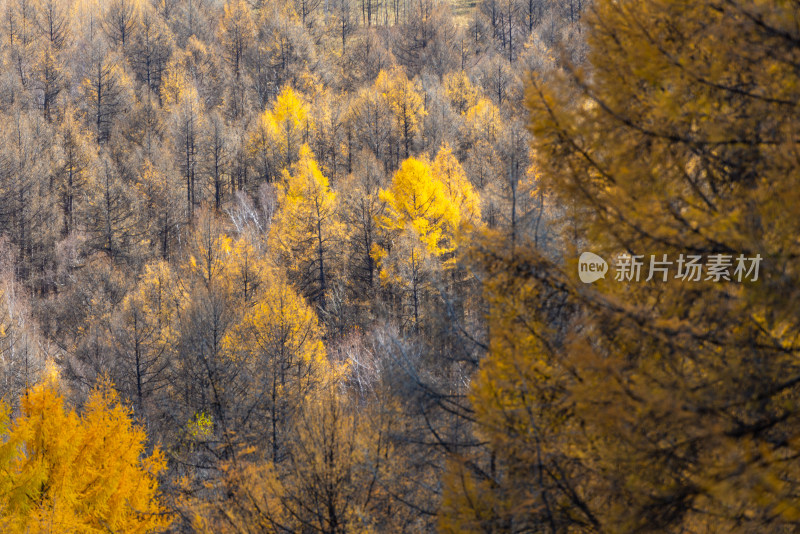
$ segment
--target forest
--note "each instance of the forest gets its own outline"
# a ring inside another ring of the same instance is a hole
[[[800,175],[800,4],[784,0],[0,0],[0,533],[386,533],[390,532],[785,533],[800,530]]]

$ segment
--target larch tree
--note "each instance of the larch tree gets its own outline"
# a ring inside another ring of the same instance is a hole
[[[325,174],[332,178],[337,177],[346,162],[342,155],[343,147],[346,143],[345,134],[345,119],[347,111],[347,100],[343,94],[329,90],[323,90],[316,93],[312,99],[315,105],[310,108],[311,121],[314,126],[308,143],[317,157],[320,166]]]
[[[485,98],[481,98],[471,107],[466,111],[460,137],[458,152],[464,159],[464,165],[472,183],[480,191],[503,175],[503,164],[498,148],[499,140],[504,127],[503,116],[498,108]],[[490,209],[484,209],[484,217],[490,225],[494,225],[495,216]]]
[[[479,432],[489,445],[489,461],[469,460],[450,475],[442,530],[464,532],[495,529],[609,532],[680,532],[787,531],[796,528],[798,483],[796,426],[800,415],[797,294],[798,219],[794,215],[798,204],[796,143],[798,72],[790,65],[798,50],[797,5],[746,1],[682,3],[598,1],[587,15],[590,69],[571,68],[548,83],[534,77],[527,96],[541,184],[567,209],[560,221],[564,261],[555,261],[532,246],[511,249],[500,236],[481,244],[476,253],[488,273],[486,289],[490,303],[490,352],[472,386]],[[578,254],[590,250],[609,260],[617,274],[590,286],[578,280]],[[628,257],[644,260],[640,281],[619,272]],[[698,276],[686,273],[689,259],[702,268]]]
[[[287,168],[297,160],[302,144],[308,141],[310,130],[313,126],[310,119],[309,104],[304,101],[301,95],[290,87],[286,86],[277,97],[273,105],[271,113],[278,132],[277,140],[280,144],[282,160],[279,168]]]
[[[147,265],[137,286],[127,294],[111,318],[111,332],[115,354],[115,364],[112,369],[116,388],[132,401],[137,415],[141,417],[155,412],[153,404],[161,393],[167,388],[168,368],[177,332],[179,292],[174,274],[164,262]]]
[[[226,341],[244,311],[235,307],[236,299],[231,290],[231,279],[227,276],[232,249],[232,240],[224,231],[224,224],[213,211],[204,208],[197,213],[194,228],[190,234],[187,255],[178,270],[180,279],[179,322],[172,361],[169,371],[169,417],[175,421],[175,427],[170,430],[177,444],[189,447],[190,460],[200,466],[211,461],[210,457],[225,457],[233,453],[231,437],[235,427],[236,407],[246,396],[247,381],[242,379],[242,367],[232,355]],[[209,420],[209,430],[197,436],[187,432],[187,423],[198,418]],[[196,452],[191,445],[201,448]]]
[[[59,390],[58,378],[51,377],[27,392],[21,402],[21,414],[10,421],[7,409],[3,411],[2,426],[3,443],[0,447],[2,502],[0,521],[4,531],[14,533],[47,531],[100,533],[110,530],[132,532],[153,532],[166,530],[173,518],[162,503],[158,488],[157,476],[167,468],[165,458],[157,448],[147,455],[145,432],[132,422],[130,411],[121,405],[118,397],[108,385],[97,387],[89,397],[82,415],[66,408]]]
[[[256,39],[258,45],[251,48],[248,60],[248,70],[261,106],[266,106],[286,85],[291,83],[298,71],[313,60],[311,43],[305,27],[290,3],[267,3],[260,8],[256,22],[257,26]]]
[[[344,229],[340,219],[337,195],[331,189],[327,178],[322,174],[310,149],[306,144],[301,148],[298,162],[284,172],[282,182],[278,184],[278,200],[279,208],[271,228],[271,240],[290,273],[297,273],[297,284],[303,292],[324,311],[331,281],[337,269],[337,248],[343,239]]]
[[[448,196],[460,214],[460,230],[480,225],[481,217],[480,198],[469,181],[463,168],[446,142],[440,149],[432,163],[433,176],[444,185]]]
[[[395,132],[402,145],[403,151],[402,158],[408,158],[411,154],[411,150],[415,136],[421,132],[422,119],[426,114],[423,97],[419,93],[413,81],[408,79],[404,71],[400,69],[394,69],[388,73],[382,72],[375,81],[375,86],[383,95],[386,100],[393,115]]]
[[[13,109],[3,117],[7,126],[3,133],[7,149],[0,163],[0,171],[3,175],[2,186],[3,193],[0,202],[0,215],[5,231],[15,245],[17,254],[17,272],[26,278],[36,272],[43,273],[48,262],[52,261],[52,247],[58,234],[58,211],[45,207],[53,202],[53,192],[51,179],[55,168],[55,155],[48,137],[52,132],[38,113]]]
[[[372,254],[379,266],[381,281],[390,287],[399,287],[402,300],[411,299],[411,323],[415,329],[419,327],[423,304],[422,300],[429,287],[431,273],[442,267],[446,259],[439,260],[454,251],[456,246],[453,236],[459,224],[461,213],[451,199],[444,184],[434,176],[430,165],[427,161],[412,158],[405,160],[394,176],[390,187],[380,192],[380,198],[386,205],[386,210],[377,221],[383,238],[373,246]]]
[[[172,123],[173,150],[184,180],[186,205],[186,217],[189,221],[193,216],[195,208],[199,205],[203,198],[202,191],[198,186],[201,167],[200,162],[202,142],[205,134],[206,122],[205,110],[196,88],[187,78],[177,89],[176,98],[170,108]]]
[[[219,511],[201,514],[195,526],[199,532],[233,532],[254,526],[267,531],[276,530],[317,532],[392,531],[405,519],[402,512],[392,514],[391,496],[383,486],[397,467],[390,437],[391,415],[386,412],[377,414],[355,406],[356,401],[340,393],[336,383],[322,387],[298,402],[296,419],[290,430],[286,447],[289,452],[285,461],[276,463],[253,454],[237,465],[227,467],[225,485],[227,499],[220,504]]]
[[[289,167],[297,160],[301,147],[310,137],[312,122],[309,105],[303,101],[302,96],[289,86],[285,86],[270,108],[266,108],[255,122],[247,144],[256,169],[263,181],[272,182],[282,170]]]
[[[279,171],[275,168],[281,160],[279,147],[276,141],[278,134],[277,126],[270,110],[267,109],[259,115],[253,123],[249,132],[245,149],[254,168],[261,181],[267,183],[272,182]]]
[[[137,79],[147,87],[156,95],[160,96],[161,85],[172,49],[173,44],[173,35],[164,21],[148,2],[141,7],[140,28],[134,35],[130,46],[126,47],[126,52],[132,65],[132,69]]]
[[[44,37],[52,49],[59,52],[69,45],[72,35],[70,7],[69,3],[61,0],[43,0],[36,4],[36,16],[35,21],[39,34]]]
[[[56,190],[60,197],[61,210],[63,219],[62,236],[65,236],[76,230],[75,214],[82,212],[81,205],[87,199],[95,169],[97,156],[92,147],[90,136],[81,130],[80,124],[72,115],[73,111],[67,108],[61,126],[61,132],[57,139],[57,147],[58,167],[56,175]]]
[[[222,116],[217,109],[208,114],[207,127],[207,133],[204,144],[202,157],[204,170],[204,174],[208,176],[210,193],[215,209],[220,211],[226,197],[233,192],[229,186],[231,151],[229,133]]]
[[[351,0],[333,0],[332,5],[333,16],[335,17],[335,24],[338,35],[341,39],[342,51],[343,56],[347,50],[347,39],[358,30],[358,18],[355,3]]]
[[[88,201],[82,207],[82,217],[85,221],[85,230],[88,235],[88,244],[94,250],[103,252],[111,259],[130,258],[140,243],[141,229],[137,223],[137,214],[135,207],[134,189],[125,182],[116,164],[106,152],[99,156],[93,181],[94,186],[88,195]]]
[[[296,411],[303,398],[327,378],[328,364],[322,339],[322,329],[314,311],[297,292],[279,270],[273,268],[265,278],[259,297],[253,300],[252,305],[226,340],[227,344],[244,358],[243,362],[252,377],[252,388],[260,393],[253,397],[252,409],[261,416],[244,423],[240,430],[268,440],[269,445],[263,452],[275,464],[286,459],[287,452],[286,446],[287,436]]]
[[[5,5],[5,22],[6,38],[8,42],[10,57],[10,63],[23,87],[27,86],[29,82],[29,75],[35,49],[36,29],[36,18],[35,5],[32,0],[14,0]]]
[[[378,89],[374,87],[364,87],[351,100],[346,120],[349,128],[348,149],[348,156],[349,166],[352,167],[353,153],[357,153],[359,145],[368,148],[378,160],[383,163],[385,170],[390,169],[389,161],[388,140],[392,132],[391,111],[386,100]]]
[[[139,0],[111,0],[102,4],[104,10],[101,23],[103,29],[109,40],[115,47],[123,50],[130,45],[139,29],[141,8]]]
[[[89,49],[87,61],[83,66],[83,81],[84,103],[87,121],[93,126],[98,144],[104,144],[109,138],[113,123],[129,96],[130,87],[128,78],[119,56],[113,52],[98,38],[88,45]]]
[[[449,73],[444,77],[442,83],[452,107],[458,113],[464,115],[468,109],[478,103],[479,93],[470,80],[466,73],[462,70]]]
[[[343,182],[342,193],[342,219],[347,229],[347,243],[349,252],[347,277],[355,293],[363,298],[372,295],[376,287],[377,275],[377,265],[372,254],[373,247],[379,238],[378,222],[385,207],[379,196],[385,177],[381,165],[369,150],[365,149],[357,157],[354,172]]]
[[[135,186],[142,210],[141,216],[147,224],[143,230],[153,250],[164,260],[169,259],[175,251],[179,230],[185,222],[185,196],[182,177],[173,170],[171,154],[157,154],[158,160],[154,163],[147,159],[142,162],[138,170]]]
[[[65,75],[56,51],[49,42],[39,46],[34,65],[32,67],[31,78],[39,95],[38,99],[46,120],[51,122],[54,109],[59,95],[66,85]]]
[[[2,385],[3,393],[0,399],[14,412],[19,409],[19,404],[29,387],[38,382],[45,367],[46,350],[43,350],[42,340],[36,329],[37,325],[26,302],[28,296],[19,282],[14,279],[13,264],[7,260],[0,271],[0,381]],[[8,243],[4,242],[2,246],[8,252]]]
[[[237,81],[239,80],[242,74],[244,58],[247,48],[253,44],[255,33],[255,27],[249,6],[244,0],[229,0],[223,7],[223,16],[220,22],[220,35],[225,57]]]

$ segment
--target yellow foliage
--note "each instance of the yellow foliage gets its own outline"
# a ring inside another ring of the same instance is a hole
[[[473,86],[464,70],[460,71],[454,71],[446,74],[443,78],[442,84],[454,110],[462,114],[466,113],[467,110],[471,108],[478,102],[479,94],[478,90]]]
[[[389,233],[406,233],[412,236],[424,246],[424,251],[437,257],[452,252],[455,248],[453,234],[460,225],[462,216],[447,187],[435,174],[428,161],[410,158],[403,162],[400,168],[394,176],[390,188],[380,192],[380,199],[387,204],[386,214],[379,217],[379,225],[382,230]],[[441,177],[448,178],[446,164],[443,157],[438,168],[442,172]]]
[[[122,406],[108,382],[91,393],[81,416],[65,408],[63,400],[57,391],[57,379],[52,378],[30,390],[22,399],[20,415],[9,424],[7,411],[0,427],[3,431],[3,442],[0,448],[0,522],[4,532],[34,532],[99,533],[111,531],[144,533],[165,530],[173,519],[159,501],[157,477],[166,467],[165,457],[157,448],[150,455],[145,455],[145,432],[131,421],[130,410]]]
[[[392,112],[394,119],[394,125],[397,136],[403,140],[406,158],[410,153],[410,148],[413,137],[421,131],[423,119],[427,113],[424,107],[424,100],[413,81],[408,80],[404,70],[397,68],[389,72],[381,71],[375,80],[375,87],[383,96]]]
[[[228,500],[221,503],[222,514],[206,506],[203,514],[195,519],[195,524],[204,532],[236,532],[256,528],[263,532],[315,530],[321,532],[385,532],[385,515],[391,502],[390,493],[381,484],[393,473],[395,453],[388,437],[392,422],[386,411],[380,412],[357,406],[339,391],[339,384],[329,384],[297,401],[298,416],[290,431],[289,454],[283,462],[264,460],[250,450],[248,459],[225,467],[225,487]],[[399,511],[390,520],[396,520],[403,512]]]
[[[271,228],[270,241],[274,249],[280,254],[284,264],[290,272],[298,273],[300,285],[309,297],[323,305],[334,264],[333,254],[336,243],[343,239],[344,229],[337,212],[337,195],[330,187],[327,179],[322,173],[308,145],[303,145],[299,154],[299,160],[288,170],[284,170],[282,180],[278,187],[278,202],[280,209],[276,215]]]
[[[262,178],[267,181],[273,180],[281,171],[294,163],[297,159],[302,146],[314,127],[309,106],[294,89],[287,85],[277,97],[271,108],[266,108],[257,121],[248,139],[248,149],[257,162]]]
[[[467,109],[465,116],[465,126],[466,130],[464,133],[465,142],[472,143],[484,142],[493,145],[501,133],[504,129],[502,116],[499,109],[489,100],[485,98],[480,98],[474,105]]]
[[[229,257],[232,250],[232,239],[226,235],[218,232],[212,219],[214,215],[209,215],[207,220],[200,223],[192,236],[193,253],[189,257],[191,271],[202,279],[207,286],[218,280],[223,272],[227,270]]]
[[[797,373],[800,332],[798,313],[798,204],[795,111],[800,81],[794,67],[797,5],[784,2],[740,2],[732,3],[600,0],[586,14],[590,67],[547,79],[532,77],[528,95],[535,166],[520,184],[528,189],[535,174],[538,198],[546,191],[560,207],[558,260],[523,239],[511,244],[498,232],[488,233],[471,251],[483,273],[488,313],[489,351],[471,385],[471,398],[480,437],[487,443],[488,454],[464,457],[447,475],[440,526],[450,531],[548,530],[570,532],[779,532],[796,530],[800,403]],[[577,258],[585,250],[610,259],[621,251],[643,255],[645,262],[667,256],[673,262],[669,279],[626,283],[609,278],[588,286],[578,279]],[[686,282],[675,278],[678,258],[697,253],[702,263],[719,254],[763,259],[759,280]],[[465,142],[477,147],[500,132],[495,108],[483,99],[467,111]]]
[[[309,105],[302,100],[298,94],[290,86],[286,86],[277,97],[272,110],[272,114],[276,123],[280,125],[282,129],[294,129],[306,128],[309,117]]]
[[[282,143],[281,152],[286,166],[291,165],[296,159],[296,154],[300,149],[302,142],[313,127],[310,121],[309,105],[301,99],[299,94],[294,91],[290,86],[286,86],[276,99],[271,112],[272,119],[277,130],[277,139]]]
[[[214,426],[213,421],[205,412],[201,412],[194,415],[196,416],[187,422],[187,429],[190,436],[194,439],[202,440],[206,439],[212,435]]]
[[[221,42],[225,50],[227,57],[233,68],[235,76],[239,76],[245,48],[253,44],[255,28],[249,7],[243,0],[233,0],[225,3],[223,7],[223,14],[220,25]]]
[[[311,368],[314,374],[327,364],[321,329],[313,309],[298,295],[285,278],[274,270],[259,299],[252,306],[242,320],[237,343],[268,355],[272,358],[284,358],[285,362],[274,361],[274,365],[301,367]],[[319,377],[308,376],[313,381]]]
[[[449,145],[445,143],[440,149],[432,165],[433,176],[444,185],[449,198],[459,212],[459,224],[466,229],[479,225],[481,220],[480,198],[469,181],[461,165],[453,154]]]
[[[394,176],[390,188],[379,193],[380,200],[385,203],[386,208],[382,214],[376,217],[378,229],[383,235],[383,241],[372,246],[371,254],[379,269],[379,276],[383,284],[397,287],[409,294],[413,310],[414,324],[419,323],[421,298],[430,282],[429,275],[443,268],[448,269],[455,265],[454,253],[457,247],[456,232],[474,222],[473,218],[480,213],[474,192],[461,171],[457,161],[444,150],[435,167],[437,174],[427,161],[414,158],[406,159]]]

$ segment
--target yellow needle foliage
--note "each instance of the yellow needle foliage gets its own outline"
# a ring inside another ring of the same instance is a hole
[[[463,114],[477,103],[479,96],[479,91],[474,87],[465,71],[452,71],[443,77],[442,84],[454,110],[456,110],[459,114]]]
[[[389,72],[381,71],[375,81],[375,87],[381,92],[393,114],[396,134],[403,142],[405,157],[409,156],[413,137],[422,131],[422,121],[427,113],[424,107],[424,99],[417,89],[415,83],[408,79],[404,71],[400,69],[394,69]]]
[[[489,445],[488,457],[467,459],[449,473],[440,526],[450,532],[520,531],[587,532],[793,532],[800,522],[800,472],[798,468],[800,411],[800,326],[797,260],[800,244],[797,138],[800,77],[796,68],[798,4],[754,1],[700,2],[598,0],[587,13],[590,70],[573,69],[550,80],[532,79],[528,95],[539,185],[565,207],[558,221],[564,258],[554,261],[530,245],[513,249],[500,236],[490,235],[473,251],[484,273],[489,312],[490,351],[472,385],[472,400],[481,435]],[[704,277],[714,255],[732,258],[731,280],[677,280],[681,255],[700,255]],[[609,277],[589,286],[578,279],[577,257],[590,250],[609,260]],[[615,257],[622,251],[644,256],[641,281],[614,280]],[[735,280],[734,270],[740,253],[745,259],[762,258],[758,279]],[[489,108],[480,103],[466,115],[477,136],[491,125]],[[648,266],[666,256],[673,262],[667,277],[645,281]]]
[[[455,264],[454,252],[457,247],[456,232],[478,219],[480,212],[476,195],[457,161],[445,146],[433,166],[427,160],[412,158],[405,160],[393,178],[390,188],[379,193],[380,200],[385,203],[386,209],[377,218],[378,229],[383,235],[382,243],[373,245],[372,254],[380,270],[379,275],[382,283],[398,288],[410,297],[414,324],[419,324],[421,304],[432,274],[443,269],[451,269]]]
[[[21,400],[21,414],[10,423],[8,411],[4,411],[0,424],[3,440],[0,451],[0,530],[10,533],[56,532],[61,533],[101,533],[110,532],[143,533],[161,531],[169,526],[172,519],[160,502],[156,477],[166,468],[165,458],[157,448],[149,455],[145,454],[146,432],[132,422],[130,410],[122,405],[108,383],[91,392],[82,416],[66,408],[58,390],[57,379],[52,375],[49,380],[31,389]]]
[[[288,167],[296,161],[304,141],[308,139],[313,126],[310,111],[310,105],[303,100],[300,94],[287,85],[277,97],[271,109],[267,107],[259,118],[250,136],[248,144],[251,155],[258,160],[258,166],[262,168],[261,172],[265,180],[273,180],[278,174],[278,170]]]
[[[300,289],[313,300],[323,306],[333,270],[335,245],[344,238],[344,228],[337,211],[337,194],[330,188],[328,180],[322,173],[309,146],[304,144],[300,151],[298,162],[283,172],[283,180],[278,186],[278,201],[280,209],[276,215],[271,228],[271,240],[273,248],[279,253],[290,272],[297,273]]]
[[[285,461],[277,463],[259,458],[256,451],[250,450],[248,459],[224,467],[227,500],[220,511],[206,509],[195,516],[193,527],[199,532],[206,533],[259,531],[264,532],[353,532],[364,533],[383,532],[405,519],[404,509],[398,508],[385,524],[387,511],[391,508],[391,493],[384,485],[399,467],[390,437],[393,421],[389,410],[379,411],[356,403],[341,393],[341,384],[332,382],[297,400],[297,416],[289,431],[287,447],[290,452]]]
[[[440,149],[433,162],[432,169],[434,177],[444,184],[449,199],[456,207],[459,213],[459,224],[464,230],[480,224],[481,219],[480,198],[469,181],[463,168],[454,155],[449,145],[445,143]]]
[[[303,102],[297,92],[293,90],[290,86],[286,86],[276,99],[272,111],[272,116],[276,123],[282,131],[296,131],[305,128],[310,117],[309,116],[310,107],[307,103]]]
[[[409,158],[403,162],[393,179],[389,189],[381,191],[380,197],[387,205],[387,214],[380,218],[379,223],[382,229],[388,232],[412,232],[429,254],[440,256],[455,249],[451,238],[453,231],[458,227],[460,220],[460,213],[452,201],[444,183],[435,177],[429,163],[415,158]]]
[[[244,317],[238,331],[241,336],[238,344],[264,356],[264,360],[260,364],[281,368],[283,373],[290,370],[294,372],[301,368],[318,369],[326,365],[325,350],[322,341],[322,332],[313,309],[299,296],[284,277],[275,271],[257,302],[252,306]],[[318,377],[308,375],[304,375],[310,382]]]

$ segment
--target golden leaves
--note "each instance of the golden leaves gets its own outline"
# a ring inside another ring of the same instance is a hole
[[[119,399],[109,383],[102,384],[89,395],[83,415],[65,409],[62,398],[57,392],[57,379],[51,379],[29,390],[22,400],[21,414],[10,424],[4,427],[5,441],[0,447],[0,511],[0,521],[6,532],[58,531],[63,532],[103,532],[110,528],[116,531],[145,532],[166,528],[172,521],[172,517],[160,503],[156,477],[166,468],[165,458],[157,448],[149,456],[144,453],[145,431],[132,423],[130,410],[120,404]]]

